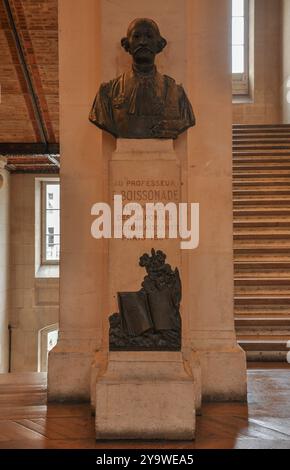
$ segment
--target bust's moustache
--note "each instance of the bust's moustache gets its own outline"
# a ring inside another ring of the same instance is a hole
[[[154,54],[154,51],[150,48],[146,46],[141,46],[137,47],[135,50],[134,48],[134,53],[141,52],[139,51],[146,52],[152,52],[150,53]]]

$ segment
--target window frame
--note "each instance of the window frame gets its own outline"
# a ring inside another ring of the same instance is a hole
[[[244,73],[232,73],[232,94],[235,96],[249,96],[250,92],[249,73],[250,46],[250,42],[249,38],[250,32],[250,0],[244,0],[244,39],[245,37],[244,44]],[[231,40],[231,42],[231,48],[233,45]],[[233,15],[231,17],[233,20]]]
[[[60,186],[60,180],[42,180],[41,183],[41,228],[40,232],[41,242],[40,244],[41,248],[40,258],[40,262],[42,266],[58,266],[61,260],[47,260],[46,257],[46,220],[47,210],[46,201],[47,187],[51,185],[56,185]],[[60,234],[53,234],[53,236],[60,236]],[[60,207],[59,210],[60,213]]]

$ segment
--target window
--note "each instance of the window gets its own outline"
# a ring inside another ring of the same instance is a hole
[[[38,372],[47,372],[48,359],[48,355],[51,350],[56,346],[58,339],[59,324],[54,324],[45,327],[38,331]]]
[[[232,67],[233,89],[233,94],[238,95],[244,95],[249,93],[249,0],[232,0]]]
[[[54,181],[53,182],[43,181],[42,184],[42,264],[56,264],[59,262],[60,252],[60,190],[59,183]]]
[[[47,333],[47,354],[56,346],[58,339],[58,330],[52,330]]]

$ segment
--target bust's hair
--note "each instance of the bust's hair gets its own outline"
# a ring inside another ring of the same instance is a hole
[[[167,43],[166,39],[161,36],[159,28],[156,22],[151,19],[145,18],[138,18],[134,20],[129,24],[126,37],[122,38],[121,43],[122,46],[128,53],[129,49],[129,37],[133,30],[136,26],[142,24],[146,24],[153,28],[159,37],[158,42],[157,53],[159,53],[166,47]]]

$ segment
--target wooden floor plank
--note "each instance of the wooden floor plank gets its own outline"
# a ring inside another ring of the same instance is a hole
[[[290,449],[290,367],[277,367],[274,363],[270,368],[268,363],[264,368],[259,364],[255,370],[251,363],[251,368],[248,372],[248,403],[204,403],[202,409],[202,416],[197,416],[197,425],[196,440],[192,442],[159,442],[121,441],[99,442],[95,441],[94,421],[89,404],[53,404],[34,406],[26,406],[21,403],[17,406],[0,403],[0,449],[142,449],[231,449]],[[14,377],[18,388],[22,381]],[[2,379],[2,384],[9,385],[7,379]],[[37,381],[37,377],[33,377],[34,385]]]

